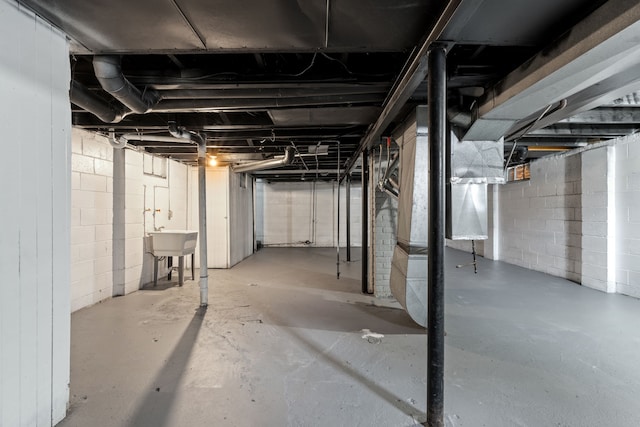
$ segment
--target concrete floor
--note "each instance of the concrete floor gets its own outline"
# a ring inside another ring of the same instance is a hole
[[[281,249],[267,248],[229,270],[210,270],[209,310],[198,310],[197,282],[187,281],[183,289],[165,281],[155,289],[144,290],[76,312],[72,317],[71,404],[67,418],[58,426],[413,426],[425,421],[426,393],[426,336],[394,302],[360,295],[360,263],[342,264],[341,280],[335,279],[335,249]],[[640,426],[640,300],[601,293],[546,275],[480,258],[477,276],[470,267],[457,270],[454,265],[470,261],[470,254],[447,250],[445,411],[447,426]],[[365,328],[384,337],[363,339]]]

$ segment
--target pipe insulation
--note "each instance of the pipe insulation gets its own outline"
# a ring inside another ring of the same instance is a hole
[[[124,75],[122,71],[120,58],[118,56],[106,55],[96,55],[93,59],[93,64],[95,75],[103,89],[114,97],[133,112],[143,114],[147,112],[158,102],[159,98],[158,94],[153,90],[146,90],[142,92],[131,83]]]

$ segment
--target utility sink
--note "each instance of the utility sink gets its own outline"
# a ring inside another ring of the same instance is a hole
[[[155,257],[168,256],[182,256],[194,253],[196,245],[198,232],[196,231],[182,230],[161,230],[163,231],[149,232],[150,238],[150,251]]]

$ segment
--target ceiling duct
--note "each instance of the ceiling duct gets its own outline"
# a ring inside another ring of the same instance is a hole
[[[262,161],[253,162],[233,167],[233,172],[239,173],[270,169],[291,164],[294,158],[294,147],[287,147],[285,150],[285,156]]]
[[[93,59],[93,65],[95,74],[102,88],[113,96],[132,111],[139,114],[143,114],[149,111],[158,101],[159,97],[154,90],[146,90],[142,92],[126,79],[121,68],[121,61],[118,56],[104,55],[96,55]]]
[[[84,86],[76,81],[72,79],[70,90],[70,98],[71,102],[89,112],[90,112],[104,122],[109,123],[117,123],[121,121],[124,116],[122,112],[114,108],[107,102],[97,96]]]

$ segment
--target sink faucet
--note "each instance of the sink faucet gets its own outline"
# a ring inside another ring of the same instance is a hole
[[[159,226],[161,227],[154,227],[154,231],[162,231],[162,229],[166,228],[163,226]]]

